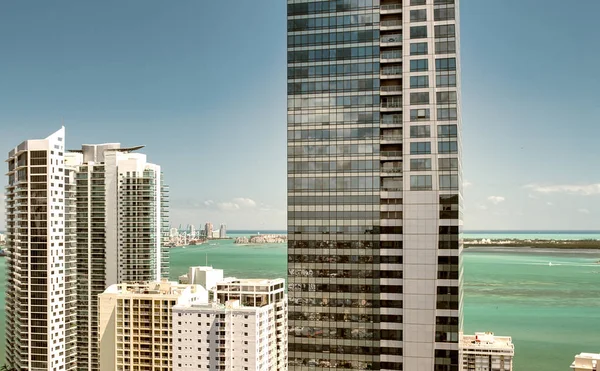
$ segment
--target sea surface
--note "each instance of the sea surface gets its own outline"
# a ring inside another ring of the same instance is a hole
[[[600,263],[600,250],[570,250],[488,247],[477,247],[464,250],[464,332],[471,333],[478,331],[492,331],[499,335],[512,335],[516,351],[514,365],[516,371],[542,370],[547,371],[562,371],[568,369],[576,353],[583,352],[600,352]],[[286,244],[244,245],[235,245],[232,240],[217,240],[203,245],[171,248],[171,278],[175,280],[179,275],[187,273],[187,266],[208,264],[223,269],[226,276],[265,278],[286,277]],[[0,365],[4,359],[4,336],[5,314],[0,310]],[[568,233],[553,234],[543,233],[519,234],[543,236],[539,238],[562,239],[557,237]],[[599,232],[580,234],[591,238],[600,238]],[[0,277],[5,277],[5,264],[0,260]],[[499,238],[510,238],[518,233],[503,232]],[[492,233],[484,234],[475,233],[477,238],[493,238]],[[248,236],[257,232],[251,231],[239,234],[231,234],[232,237],[243,235]],[[0,300],[4,301],[4,285],[0,289]],[[262,234],[275,233],[279,231],[263,231]],[[578,239],[572,235],[566,239]]]

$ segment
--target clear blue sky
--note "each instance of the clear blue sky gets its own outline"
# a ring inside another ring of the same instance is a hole
[[[5,153],[26,138],[42,138],[60,127],[62,118],[67,129],[67,145],[74,148],[83,143],[120,142],[126,145],[145,144],[150,161],[161,164],[171,188],[171,220],[176,224],[228,223],[230,229],[286,228],[286,13],[284,0],[174,1],[137,0],[73,1],[5,1],[0,4],[0,149]],[[600,147],[596,142],[600,134],[599,75],[594,72],[598,67],[600,30],[596,25],[600,1],[588,0],[566,5],[564,1],[488,0],[463,0],[461,5],[463,126],[466,229],[599,229],[600,197]]]

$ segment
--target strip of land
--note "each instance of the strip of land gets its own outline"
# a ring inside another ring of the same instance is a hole
[[[526,239],[522,240],[518,239],[469,239],[464,239],[463,244],[465,248],[472,247],[500,246],[507,247],[517,247],[540,248],[569,249],[600,249],[600,240],[548,240],[538,239],[532,240]]]

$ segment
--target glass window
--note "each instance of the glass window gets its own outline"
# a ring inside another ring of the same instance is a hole
[[[454,0],[434,0],[434,5],[453,4],[454,4]]]
[[[435,43],[435,49],[437,54],[442,54],[455,53],[456,51],[456,42],[454,41],[440,41]]]
[[[445,8],[440,8],[434,9],[434,20],[437,21],[450,20],[454,20],[455,18],[455,8],[453,7],[449,7]]]
[[[426,4],[426,0],[411,0],[410,3],[411,6],[421,5],[425,5]]]
[[[436,59],[436,70],[441,71],[445,71],[456,70],[456,58],[443,58],[441,59]]]
[[[430,142],[414,142],[410,143],[410,150],[411,154],[430,154],[431,152],[431,147]]]
[[[411,109],[410,112],[410,120],[413,121],[426,120],[430,119],[430,109]]]
[[[458,175],[440,175],[439,178],[440,186],[439,184],[440,190],[458,190]]]
[[[440,120],[456,120],[457,118],[457,109],[455,108],[438,108],[437,111],[437,119]]]
[[[439,87],[455,87],[456,85],[456,74],[454,73],[438,73],[436,76],[436,86]]]
[[[427,14],[426,9],[419,9],[415,10],[411,10],[410,13],[410,20],[411,22],[415,22],[426,21],[427,17]]]
[[[436,38],[445,38],[454,37],[455,35],[455,25],[451,24],[447,25],[436,25],[434,28],[434,33]]]
[[[458,170],[458,159],[456,158],[439,158],[438,163],[438,170]]]
[[[428,71],[428,60],[426,59],[421,59],[417,60],[411,60],[410,63],[410,71],[413,72]]]
[[[430,136],[430,126],[428,125],[419,125],[417,126],[411,126],[410,129],[410,137],[413,138],[429,138]]]
[[[410,79],[410,87],[413,88],[425,88],[429,87],[429,85],[428,76],[411,76]]]
[[[411,93],[410,96],[410,104],[428,104],[429,102],[429,93],[427,92],[420,92],[416,93]]]
[[[410,55],[424,55],[428,54],[428,47],[426,42],[421,42],[423,43],[411,43],[410,46]]]
[[[412,190],[431,190],[432,188],[432,179],[431,175],[411,175],[410,180],[411,191]]]
[[[431,170],[431,159],[429,158],[420,158],[418,159],[411,159],[410,162],[410,170],[413,171],[424,171]]]
[[[444,154],[451,153],[457,153],[458,151],[457,141],[442,141],[438,142],[438,153]]]
[[[426,38],[427,36],[427,26],[415,26],[410,28],[410,38],[413,39]]]
[[[436,101],[438,104],[443,103],[449,104],[450,103],[456,103],[457,101],[457,95],[456,91],[449,91],[445,92],[437,92],[436,95]]]
[[[457,125],[439,125],[437,128],[438,133],[438,137],[442,138],[449,137],[457,137]]]

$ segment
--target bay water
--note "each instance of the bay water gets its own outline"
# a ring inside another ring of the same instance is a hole
[[[464,249],[464,332],[492,331],[499,335],[512,335],[516,353],[514,364],[516,371],[542,370],[549,371],[562,371],[568,369],[574,355],[580,352],[600,352],[600,263],[600,250],[569,250],[486,247]],[[186,273],[189,266],[208,264],[224,270],[226,276],[262,278],[286,277],[287,270],[286,244],[237,245],[231,240],[216,240],[203,245],[174,248],[170,250],[171,279],[176,280],[178,276]],[[0,309],[0,365],[4,360],[4,341],[5,313]],[[6,278],[6,264],[0,260],[0,277]],[[4,296],[4,285],[0,285],[0,298],[3,308]],[[469,238],[494,238],[488,235],[469,236]]]

